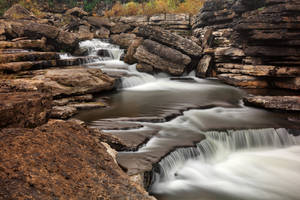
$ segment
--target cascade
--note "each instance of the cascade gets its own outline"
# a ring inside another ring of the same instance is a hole
[[[92,39],[94,40],[89,40],[80,42],[79,46],[88,50],[88,56],[98,57],[85,65],[89,67],[96,68],[100,68],[104,72],[113,77],[121,78],[122,88],[127,88],[138,85],[148,82],[154,81],[157,79],[155,77],[146,73],[138,72],[136,69],[136,65],[129,65],[124,62],[120,60],[122,55],[124,54],[124,50],[119,48],[119,46],[111,44],[105,41],[103,41],[96,39]],[[98,53],[101,50],[105,51],[103,56],[99,56]]]

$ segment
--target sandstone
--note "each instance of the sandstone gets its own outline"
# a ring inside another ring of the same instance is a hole
[[[194,57],[200,57],[202,52],[202,48],[197,44],[191,40],[185,38],[176,34],[174,34],[170,32],[159,28],[155,28],[148,26],[138,26],[133,32],[139,36],[150,39],[165,45],[169,47],[174,48],[179,51],[187,55]]]
[[[82,67],[70,67],[72,68],[60,69],[55,69],[43,70],[33,77],[32,80],[37,82],[32,83],[39,86],[41,83],[44,88],[48,88],[52,93],[53,96],[59,96],[78,95],[96,93],[103,91],[110,90],[114,89],[114,79],[102,73],[101,69],[90,69]]]
[[[75,107],[71,106],[54,106],[51,111],[50,117],[52,118],[61,119],[65,119],[69,118],[78,113],[77,109]]]
[[[217,77],[222,81],[228,84],[230,84],[238,87],[247,88],[265,88],[269,87],[268,81],[257,77],[244,75],[236,74],[231,74],[227,73],[229,74],[219,74]]]
[[[30,61],[47,60],[55,60],[59,59],[59,55],[57,53],[53,52],[22,52],[20,53],[2,54],[0,54],[0,63],[16,62],[25,61]]]
[[[10,19],[16,20],[19,19],[36,19],[36,18],[33,13],[23,7],[19,4],[15,4],[4,13],[3,17]]]
[[[152,73],[154,70],[153,66],[149,65],[145,63],[139,63],[136,65],[136,69],[141,72]]]
[[[1,49],[10,48],[28,49],[43,50],[45,49],[46,42],[46,38],[43,38],[39,40],[20,40],[11,42],[9,41],[0,41],[0,47]]]
[[[122,48],[127,49],[136,38],[136,35],[131,33],[123,33],[119,34],[111,35],[110,40],[111,38],[112,43],[119,45]]]
[[[87,17],[87,22],[92,25],[97,27],[100,28],[104,26],[105,27],[109,27],[107,28],[114,26],[114,23],[109,20],[108,18],[102,17],[90,16],[92,17]]]
[[[300,96],[249,96],[244,98],[244,102],[248,105],[266,108],[268,109],[272,109],[290,111],[300,111]]]
[[[91,101],[93,99],[93,95],[91,94],[88,94],[84,95],[74,96],[66,98],[65,98],[54,100],[53,101],[53,105],[58,106],[63,106],[69,104],[71,102],[82,102]]]
[[[53,120],[42,126],[34,129],[21,129],[13,128],[0,130],[1,139],[0,147],[5,150],[0,152],[0,158],[2,161],[0,165],[1,170],[0,175],[0,193],[2,198],[9,199],[51,199],[55,198],[68,199],[114,199],[118,200],[125,199],[148,200],[152,199],[143,188],[132,182],[126,174],[122,171],[109,154],[106,147],[96,138],[96,134],[91,130],[86,128],[78,123],[73,121],[66,122],[57,120]]]
[[[125,33],[133,29],[132,28],[129,24],[125,24],[121,23],[123,24],[117,24],[111,27],[111,29],[110,29],[113,34],[116,34]]]
[[[210,55],[204,55],[201,59],[197,67],[197,69],[196,73],[198,77],[200,77],[204,78],[208,76],[212,69],[211,70],[212,58]]]
[[[71,9],[70,9],[65,12],[65,15],[71,15],[81,18],[88,15],[89,14],[82,9],[82,8],[75,7]]]
[[[107,28],[103,27],[101,27],[94,33],[94,37],[96,38],[105,39],[109,39],[110,33],[110,32]]]
[[[50,95],[47,95],[43,93],[37,92],[28,92],[30,91],[22,92],[16,92],[11,91],[4,93],[0,93],[0,127],[35,127],[44,123],[47,121],[50,111],[52,99]]]
[[[144,41],[143,41],[142,45],[138,47],[135,54],[134,53],[134,58],[138,60],[139,62],[144,63],[150,65],[154,68],[162,71],[167,72],[173,75],[182,75],[186,67],[191,61],[191,59],[187,56],[183,54],[178,51],[150,40],[146,40]]]
[[[138,38],[134,39],[127,50],[126,54],[124,58],[124,62],[129,63],[127,64],[132,64],[137,63],[137,61],[134,57],[134,55],[138,46],[140,46],[143,41],[143,39],[141,38]]]
[[[291,78],[283,78],[274,80],[273,83],[276,87],[286,89],[299,90],[300,88],[300,77],[298,76],[299,77]]]

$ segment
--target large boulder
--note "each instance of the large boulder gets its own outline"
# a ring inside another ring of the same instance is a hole
[[[77,7],[73,7],[75,8],[70,9],[65,12],[65,15],[70,15],[75,16],[80,18],[84,18],[83,17],[88,15],[88,13],[83,10],[84,9]]]
[[[121,200],[125,199],[140,200],[148,200],[152,199],[142,187],[131,181],[115,162],[113,158],[109,153],[111,150],[108,145],[102,143],[95,137],[100,137],[101,133],[98,131],[93,131],[81,125],[77,121],[64,122],[66,121],[53,120],[42,126],[34,129],[7,128],[0,130],[0,147],[2,150],[0,153],[0,194],[3,199],[110,199]]]
[[[184,72],[186,68],[191,61],[191,58],[184,54],[174,49],[168,47],[157,42],[150,40],[144,40],[140,46],[137,49],[134,55],[134,58],[139,61],[137,62],[144,63],[150,65],[155,69],[163,71],[169,73],[173,75],[182,75]]]

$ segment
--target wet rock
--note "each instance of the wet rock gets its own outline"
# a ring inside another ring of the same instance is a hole
[[[80,48],[76,49],[73,53],[74,56],[87,56],[88,54],[88,49],[86,48]]]
[[[80,25],[78,29],[79,29],[77,35],[78,33],[78,39],[82,41],[83,40],[89,40],[93,39],[94,35],[90,30],[90,27],[85,25]]]
[[[300,88],[300,77],[297,77],[293,78],[283,78],[277,79],[273,81],[273,84],[279,88],[295,90],[299,90]]]
[[[97,55],[101,57],[110,57],[110,56],[109,52],[105,49],[100,49],[99,51],[98,49]]]
[[[43,93],[30,91],[24,92],[18,92],[8,91],[10,92],[0,93],[0,127],[35,127],[44,123],[47,121],[49,115],[52,102],[52,97]],[[4,84],[0,86],[4,88]]]
[[[4,13],[3,17],[10,19],[16,20],[21,19],[36,19],[36,18],[33,13],[23,7],[19,4],[15,4]]]
[[[79,110],[86,110],[90,109],[103,108],[107,107],[108,105],[107,103],[99,101],[95,102],[93,102],[73,103],[68,105],[71,106]]]
[[[71,106],[54,106],[51,111],[50,117],[52,118],[59,119],[65,119],[69,118],[78,113],[77,109],[75,107]]]
[[[1,149],[6,149],[6,151],[1,151],[0,156],[1,161],[0,166],[1,170],[0,175],[1,183],[0,192],[2,197],[6,199],[20,199],[24,198],[39,199],[51,199],[55,198],[72,199],[94,199],[98,198],[109,199],[131,199],[148,200],[152,199],[143,188],[129,180],[129,177],[122,171],[109,154],[107,148],[97,139],[92,130],[86,128],[78,123],[73,121],[66,122],[57,120],[53,120],[42,126],[34,129],[15,129],[17,128],[3,129],[0,132],[1,138],[0,145]]]
[[[83,10],[84,9],[77,7],[73,7],[75,8],[70,9],[65,12],[65,15],[72,15],[80,18],[84,18],[83,17],[88,15],[88,13]]]
[[[142,44],[138,47],[135,54],[134,53],[134,58],[140,62],[141,63],[145,63],[152,66],[154,68],[162,71],[167,72],[173,75],[182,75],[186,67],[191,61],[190,57],[187,56],[176,50],[160,44],[151,40],[144,40]]]
[[[245,97],[244,100],[245,104],[248,105],[266,108],[269,109],[283,110],[290,111],[300,111],[300,96],[247,96],[249,97]]]
[[[191,40],[185,38],[176,34],[174,34],[168,31],[164,30],[160,28],[155,28],[148,26],[141,26],[136,28],[133,32],[139,36],[150,39],[175,49],[187,55],[194,57],[200,57],[202,52],[202,48],[197,44]]]

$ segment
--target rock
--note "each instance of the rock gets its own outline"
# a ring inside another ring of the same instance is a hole
[[[74,57],[75,56],[87,56],[88,54],[88,48],[79,48],[77,49],[73,52]]]
[[[109,52],[105,49],[101,49],[97,51],[97,55],[101,57],[110,57],[110,56]]]
[[[65,119],[69,118],[78,113],[77,109],[75,107],[71,106],[54,106],[51,111],[50,117],[52,118],[61,119]]]
[[[0,128],[5,127],[35,127],[44,123],[48,120],[49,112],[50,114],[51,103],[52,99],[50,95],[47,95],[43,93],[30,91],[24,92],[15,92],[11,91],[6,93],[0,93]]]
[[[4,13],[3,17],[6,18],[14,20],[23,19],[36,19],[36,18],[33,13],[23,7],[19,4],[15,4]]]
[[[79,40],[89,40],[93,39],[94,35],[90,30],[90,27],[85,25],[80,25],[79,27],[78,34],[77,32]]]
[[[39,86],[41,83],[44,88],[48,88],[52,93],[53,96],[59,96],[78,95],[96,93],[107,90],[111,90],[114,88],[115,80],[104,74],[102,72],[100,69],[91,69],[83,67],[73,67],[65,69],[55,69],[41,70],[38,74],[34,76],[31,80],[33,80],[33,84]]]
[[[73,103],[68,105],[71,106],[79,110],[83,110],[92,109],[101,108],[108,107],[108,104],[104,102],[99,101],[95,102],[81,103]]]
[[[122,48],[127,49],[136,38],[136,35],[131,33],[123,33],[119,34],[111,35],[110,40],[111,38],[112,43],[119,45]]]
[[[136,65],[136,69],[140,72],[153,73],[154,69],[152,66],[145,63],[139,63]]]
[[[138,38],[134,39],[127,50],[126,54],[124,58],[124,62],[129,63],[127,64],[132,64],[137,63],[137,61],[134,57],[134,55],[138,46],[140,46],[143,41],[143,39],[141,38]]]
[[[152,66],[154,68],[162,71],[167,72],[173,75],[182,75],[185,70],[186,66],[191,62],[191,59],[187,56],[183,54],[178,51],[150,40],[144,40],[142,44],[137,49],[135,55],[134,53],[134,58],[140,62],[141,63],[145,63]]]
[[[59,55],[57,53],[53,52],[22,52],[20,53],[2,54],[0,54],[0,63],[16,62],[25,61],[31,61],[48,60],[55,60],[59,59]]]
[[[217,67],[217,71],[220,73],[229,73],[242,74],[254,76],[261,76],[280,77],[295,77],[300,76],[300,68],[298,67],[279,67],[268,65],[247,65],[231,63],[220,63],[216,65]]]
[[[148,26],[141,26],[136,28],[133,32],[134,33],[138,36],[139,36],[150,39],[165,45],[171,48],[173,48],[183,53],[192,57],[200,57],[202,52],[202,48],[197,44],[191,40],[185,38],[176,34],[174,34],[168,31],[164,30],[160,28],[155,28]]]
[[[80,18],[84,18],[83,17],[88,15],[88,13],[83,10],[84,9],[77,7],[73,7],[75,8],[70,9],[65,12],[65,15],[72,15]]]
[[[108,28],[102,27],[97,30],[96,31],[94,34],[95,39],[96,38],[105,39],[109,39],[110,33],[111,32],[107,29]]]
[[[93,99],[93,95],[89,94],[85,94],[87,95],[74,96],[66,98],[59,99],[55,100],[53,100],[53,105],[56,106],[64,106],[72,102],[82,102],[91,101]]]
[[[269,86],[268,81],[261,78],[256,77],[252,76],[243,75],[237,74],[220,74],[216,77],[222,81],[228,84],[233,85],[238,87],[249,88],[268,88]]]
[[[283,110],[290,111],[300,111],[300,96],[247,96],[249,97],[245,97],[244,100],[245,104],[248,105],[266,108],[269,109]]]
[[[29,49],[38,50],[45,50],[46,44],[46,38],[43,38],[39,40],[20,40],[12,42],[6,41],[0,41],[0,47],[1,49],[10,48]]]
[[[203,78],[208,77],[210,72],[211,72],[212,57],[209,55],[204,55],[201,59],[197,67],[197,69],[196,73],[198,77],[202,77]]]
[[[103,17],[99,17],[91,16],[92,17],[87,17],[87,22],[92,25],[98,27],[98,28],[105,27],[109,28],[115,25],[113,22],[112,22],[107,18]]]
[[[299,90],[300,88],[300,77],[296,77],[294,78],[282,78],[274,80],[273,83],[276,87],[286,89]]]
[[[25,198],[36,199],[51,199],[55,198],[70,199],[95,199],[99,198],[108,199],[131,199],[148,200],[152,199],[142,187],[132,182],[126,174],[122,171],[109,154],[106,147],[96,138],[96,134],[91,130],[74,121],[67,122],[58,120],[53,120],[42,126],[34,129],[21,129],[13,128],[0,130],[1,139],[0,144],[0,148],[6,150],[0,152],[0,166],[1,170],[0,175],[1,196],[6,199],[21,199]]]
[[[111,32],[114,34],[126,33],[127,32],[133,29],[132,28],[129,24],[118,23],[120,24],[116,24],[110,28]]]

